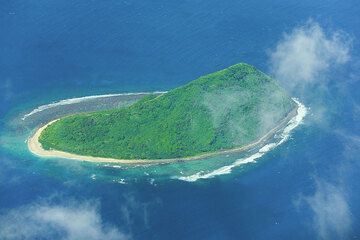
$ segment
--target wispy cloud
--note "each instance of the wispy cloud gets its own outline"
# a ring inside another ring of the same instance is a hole
[[[353,103],[353,110],[352,112],[353,116],[352,116],[355,121],[360,121],[360,104],[356,103]]]
[[[7,101],[11,99],[14,95],[13,87],[12,84],[11,80],[7,78],[8,79],[3,80],[1,84],[0,85],[0,92],[2,100]]]
[[[342,179],[351,176],[351,174],[353,174],[357,173],[360,166],[359,158],[360,152],[360,136],[348,130],[345,130],[341,128],[337,129],[332,130],[336,135],[336,137],[343,149],[342,152],[342,158],[341,165],[337,167],[337,169],[339,173],[339,177]]]
[[[334,101],[330,88],[336,86],[340,87],[346,85],[345,80],[334,78],[335,73],[340,71],[341,67],[345,66],[351,60],[352,36],[341,30],[331,30],[325,29],[318,23],[310,19],[304,24],[296,27],[288,33],[284,33],[274,49],[269,52],[269,61],[270,71],[274,77],[280,81],[284,87],[288,89],[293,95],[300,98],[311,106],[311,109],[308,121],[316,124],[322,128],[327,128],[331,124],[332,106]]]
[[[285,33],[283,37],[274,50],[270,52],[270,59],[271,71],[277,79],[281,81],[292,90],[295,88],[302,88],[306,86],[326,80],[326,75],[330,68],[334,68],[349,61],[350,57],[351,38],[344,32],[338,30],[328,33],[317,23],[312,20],[308,20],[308,22],[302,26],[297,27],[289,33]]]
[[[291,32],[285,33],[274,49],[269,55],[270,71],[289,91],[306,101],[311,105],[310,116],[309,122],[314,123],[323,130],[332,132],[335,130],[330,127],[331,121],[332,92],[331,87],[346,84],[342,79],[336,79],[332,77],[341,67],[350,62],[352,39],[347,33],[340,30],[330,31],[324,28],[318,23],[312,20],[308,20],[305,24],[294,28]],[[310,225],[316,233],[319,239],[346,239],[351,231],[353,221],[349,201],[349,197],[346,190],[345,178],[343,169],[347,168],[349,162],[348,153],[343,159],[339,159],[339,163],[334,166],[332,182],[327,181],[321,176],[315,175],[315,191],[311,194],[307,194],[301,193],[295,204],[305,207],[300,210],[309,210],[312,214]],[[352,144],[357,139],[351,139]],[[347,147],[344,144],[344,153]],[[340,141],[345,143],[345,139]]]
[[[311,226],[315,231],[319,239],[349,239],[350,235],[354,230],[354,221],[356,220],[352,214],[351,203],[351,195],[353,194],[348,188],[350,181],[353,181],[353,176],[358,174],[360,165],[358,157],[360,153],[360,136],[343,129],[332,129],[334,139],[342,148],[336,163],[328,166],[331,171],[331,179],[327,180],[318,175],[315,175],[315,191],[311,194],[300,194],[300,197],[296,200],[295,205],[305,207],[311,210],[312,216]],[[305,209],[300,208],[301,211]]]
[[[101,218],[99,211],[99,204],[95,201],[87,201],[83,202],[69,201],[63,204],[51,204],[47,202],[42,202],[24,206],[10,211],[0,215],[0,236],[4,239],[14,240],[17,239],[55,239],[76,240],[109,239],[124,240],[130,238],[114,226],[104,223]]]
[[[159,199],[154,199],[146,202],[138,201],[134,193],[127,193],[129,194],[124,194],[123,198],[123,204],[120,209],[122,217],[125,223],[127,228],[127,232],[131,233],[133,232],[133,228],[134,226],[138,227],[140,226],[146,229],[150,228],[149,213],[148,211],[150,206],[161,204],[161,200]]]
[[[353,194],[348,188],[350,182],[353,181],[353,176],[358,175],[360,165],[358,157],[360,153],[360,136],[343,129],[332,129],[334,140],[343,148],[339,155],[337,163],[327,166],[332,170],[331,179],[327,180],[317,174],[314,178],[315,180],[315,191],[311,194],[300,194],[300,197],[296,200],[295,205],[305,207],[311,211],[312,215],[311,227],[314,229],[319,239],[349,239],[350,235],[354,230],[354,221],[356,220],[352,214],[351,203],[351,195]],[[305,209],[300,208],[301,211]]]
[[[312,225],[317,234],[319,239],[346,239],[351,228],[352,222],[350,210],[347,200],[345,191],[337,186],[331,184],[327,182],[319,180],[316,180],[316,189],[314,195],[304,196],[300,197],[300,203],[305,203],[311,210],[313,214]]]

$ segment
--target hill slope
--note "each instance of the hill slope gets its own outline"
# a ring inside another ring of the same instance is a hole
[[[120,159],[155,159],[172,158],[193,156],[202,153],[237,147],[248,144],[264,135],[295,108],[295,104],[283,89],[272,79],[248,64],[241,63],[230,67],[224,70],[198,78],[188,84],[170,91],[160,96],[147,96],[129,107],[91,113],[81,114],[65,117],[47,127],[42,133],[39,140],[44,149],[53,149],[81,155],[115,158]]]

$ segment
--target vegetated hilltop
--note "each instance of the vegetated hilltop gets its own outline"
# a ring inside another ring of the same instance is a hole
[[[277,82],[248,64],[241,63],[228,68],[199,78],[183,86],[174,89],[160,96],[147,96],[130,106],[125,108],[89,113],[79,114],[65,117],[50,125],[43,131],[39,140],[45,150],[53,149],[81,155],[125,159],[157,159],[187,157],[209,152],[243,146],[257,140],[273,128],[297,106],[287,93],[279,86]]]

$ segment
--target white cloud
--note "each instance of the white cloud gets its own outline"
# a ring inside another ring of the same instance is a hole
[[[300,98],[311,108],[307,123],[317,124],[320,128],[328,128],[331,123],[331,118],[334,113],[332,107],[334,94],[332,89],[347,86],[347,79],[335,79],[336,72],[340,72],[341,67],[348,63],[351,57],[351,51],[352,39],[349,34],[341,30],[335,30],[325,29],[318,23],[312,20],[308,20],[305,24],[299,26],[284,34],[273,50],[269,52],[269,57],[270,71],[274,77],[280,81],[284,87],[288,89],[291,94]]]
[[[316,190],[314,194],[310,196],[302,196],[299,201],[306,204],[311,210],[313,214],[312,225],[317,234],[319,239],[346,239],[346,238],[350,231],[352,222],[351,215],[348,203],[344,192],[341,188],[323,181],[316,181]]]
[[[19,239],[53,239],[76,240],[80,240],[84,239],[89,240],[105,239],[114,240],[122,240],[129,239],[129,236],[122,233],[115,227],[104,223],[101,218],[98,208],[98,203],[93,201],[81,202],[70,201],[65,204],[59,205],[54,205],[47,203],[36,203],[12,210],[0,216],[0,236],[4,239],[14,240]]]
[[[347,33],[340,31],[335,31],[327,34],[322,27],[316,22],[310,20],[304,25],[293,29],[290,33],[286,33],[276,46],[275,50],[270,53],[270,60],[271,70],[275,77],[286,84],[291,89],[299,87],[303,87],[309,84],[322,82],[329,69],[343,64],[349,61],[350,57],[349,51],[350,51],[351,40]]]

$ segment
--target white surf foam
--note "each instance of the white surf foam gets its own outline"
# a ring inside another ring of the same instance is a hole
[[[307,108],[301,103],[297,99],[293,98],[293,100],[297,103],[298,107],[296,116],[295,116],[289,121],[287,125],[282,132],[280,136],[280,141],[276,142],[269,143],[261,148],[254,154],[248,157],[242,158],[237,160],[230,165],[224,166],[211,172],[205,173],[202,171],[192,175],[186,176],[176,177],[177,179],[185,181],[192,182],[196,181],[200,179],[206,179],[215,177],[215,176],[227,174],[231,173],[232,169],[236,167],[244,164],[253,163],[259,158],[276,147],[288,140],[293,129],[294,129],[301,124],[304,118],[307,113]]]
[[[39,106],[30,112],[26,114],[22,117],[22,120],[24,120],[28,117],[32,115],[54,107],[65,105],[69,105],[82,102],[84,101],[96,99],[101,98],[111,97],[120,96],[127,96],[145,94],[157,94],[166,93],[161,91],[156,91],[154,92],[148,92],[128,93],[110,94],[98,95],[88,96],[76,98],[67,99],[58,101],[48,104]]]

